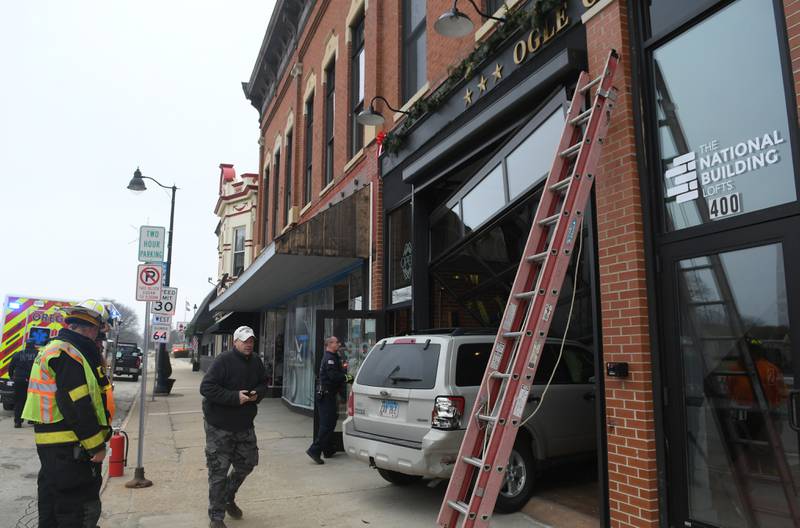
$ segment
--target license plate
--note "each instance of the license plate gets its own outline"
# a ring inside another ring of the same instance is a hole
[[[391,418],[397,418],[399,414],[399,406],[397,401],[391,400],[383,400],[379,412],[379,416]]]

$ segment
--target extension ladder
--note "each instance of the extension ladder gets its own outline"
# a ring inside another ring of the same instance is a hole
[[[559,296],[594,179],[594,171],[599,159],[617,92],[612,83],[620,60],[616,50],[611,50],[602,75],[590,81],[587,72],[581,72],[567,115],[565,126],[554,161],[549,172],[512,288],[475,403],[468,417],[468,423],[437,521],[440,527],[454,528],[461,516],[463,528],[487,526],[505,478],[506,468]],[[596,86],[596,93],[592,100],[591,89]]]

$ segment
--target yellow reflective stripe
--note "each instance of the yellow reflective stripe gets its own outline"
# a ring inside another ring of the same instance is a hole
[[[56,432],[35,433],[35,440],[36,444],[58,444],[63,443],[76,442],[78,439],[73,431],[58,431]]]
[[[85,449],[90,450],[95,448],[104,443],[105,438],[106,434],[105,428],[102,428],[100,432],[86,439],[79,440]]]
[[[78,387],[70,391],[69,390],[69,395],[73,402],[78,400],[84,397],[89,395],[89,390],[88,385],[84,384],[84,385]]]

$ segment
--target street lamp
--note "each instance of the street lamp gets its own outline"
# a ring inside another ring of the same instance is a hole
[[[457,0],[453,0],[453,7],[441,15],[434,24],[434,28],[436,32],[444,36],[458,38],[468,35],[473,31],[474,25],[470,18],[464,13],[457,8]],[[506,18],[497,17],[484,13],[480,10],[473,0],[469,0],[476,12],[484,18],[505,22]]]
[[[374,103],[377,100],[382,100],[390,110],[407,115],[409,115],[409,112],[393,108],[385,98],[379,95],[372,98],[369,104],[368,109],[360,112],[356,118],[357,122],[362,125],[377,126],[382,125],[385,120],[381,113],[375,112]]]
[[[175,195],[177,188],[174,184],[170,187],[162,184],[153,178],[143,175],[137,166],[127,188],[137,194],[147,190],[144,179],[147,179],[152,181],[162,188],[171,190],[171,204],[167,246],[167,255],[165,275],[165,282],[166,286],[170,286],[173,232],[175,201]],[[171,375],[172,371],[168,354],[166,352],[166,345],[162,342],[159,346],[157,361],[157,372],[155,393],[169,394],[172,385],[167,381]]]

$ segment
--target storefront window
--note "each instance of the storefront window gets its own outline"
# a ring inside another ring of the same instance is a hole
[[[409,203],[388,215],[388,222],[390,242],[389,249],[389,288],[391,305],[411,300],[412,253],[411,228],[411,208]]]
[[[463,208],[463,221],[468,234],[505,205],[506,201],[503,179],[502,165],[498,164],[486,177],[464,196],[462,204]]]
[[[507,166],[509,195],[512,200],[547,176],[553,162],[554,157],[564,126],[564,114],[560,108],[549,117],[517,147],[512,152],[506,159]]]
[[[767,208],[796,200],[793,160],[790,146],[788,113],[773,8],[759,0],[739,0],[655,50],[653,60],[662,166],[661,171],[669,230],[677,230]]]

